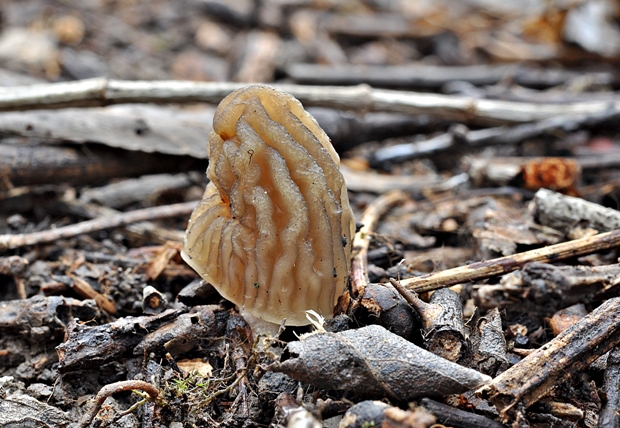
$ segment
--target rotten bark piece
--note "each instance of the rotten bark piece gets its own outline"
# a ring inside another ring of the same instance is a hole
[[[177,320],[184,311],[170,309],[158,315],[135,317],[125,317],[111,323],[97,326],[89,326],[73,321],[67,326],[66,340],[56,348],[59,356],[59,372],[64,373],[78,370],[95,368],[126,355],[131,356],[136,348],[150,332],[149,341],[140,348],[148,351],[155,350],[160,353],[165,349],[156,347],[168,344],[175,346],[186,338],[219,336],[222,332],[229,314],[216,305],[194,308],[201,314],[188,314],[178,322]],[[191,333],[188,337],[181,335],[177,337],[176,333]],[[196,327],[187,326],[195,320]],[[196,332],[200,328],[201,333]]]
[[[87,203],[94,202],[112,208],[122,208],[136,202],[150,201],[152,204],[162,193],[189,187],[193,183],[188,174],[182,173],[177,175],[167,174],[145,175],[135,179],[128,179],[120,181],[101,187],[83,190],[80,195],[80,201]]]
[[[133,355],[147,355],[152,352],[159,354],[166,352],[174,356],[179,355],[199,345],[201,339],[211,338],[224,335],[225,323],[229,317],[228,313],[223,311],[219,306],[207,305],[193,307],[190,312],[178,315],[175,319],[146,335],[133,349]]]
[[[7,428],[14,427],[46,427],[69,428],[72,424],[72,419],[69,414],[62,411],[55,407],[39,401],[29,395],[19,393],[15,393],[4,397],[0,396],[0,426]]]
[[[60,239],[64,239],[105,229],[128,225],[129,224],[149,220],[187,215],[191,213],[197,204],[196,201],[148,208],[122,213],[112,216],[104,217],[46,231],[36,232],[26,234],[6,235],[0,235],[0,251],[25,246],[52,242]]]
[[[384,87],[408,89],[424,89],[439,90],[447,83],[456,81],[465,82],[477,86],[483,86],[494,85],[508,78],[513,83],[525,87],[543,88],[562,85],[576,78],[582,78],[586,76],[604,84],[608,84],[616,81],[617,77],[608,72],[584,73],[561,69],[534,68],[518,64],[482,65],[462,66],[441,66],[418,64],[413,64],[389,66],[384,65],[380,66],[344,64],[333,65],[296,63],[288,66],[285,71],[296,83],[318,85],[345,85],[366,84],[376,87]]]
[[[77,148],[68,147],[34,146],[13,145],[1,144],[0,149],[0,177],[15,186],[55,183],[65,182],[82,185],[118,177],[137,176],[162,172],[173,172],[199,169],[203,162],[187,157],[177,157],[173,158],[165,155],[113,150],[105,147],[92,144],[87,146],[88,154]]]
[[[602,113],[612,108],[620,109],[620,102],[616,100],[606,100],[556,104],[552,103],[537,104],[420,93],[373,89],[366,85],[350,87],[320,87],[293,85],[276,85],[276,87],[291,94],[306,106],[318,106],[361,111],[380,111],[415,115],[426,114],[468,123],[489,124],[523,123],[560,116]],[[78,81],[2,88],[0,92],[0,111],[5,111],[75,107],[102,106],[115,104],[148,102],[155,103],[193,103],[197,102],[218,103],[226,96],[244,84],[174,81],[126,81],[103,78],[95,78]]]
[[[370,283],[364,289],[363,296],[350,307],[350,317],[358,321],[369,317],[369,323],[377,323],[393,333],[410,341],[414,338],[419,328],[419,322],[411,307],[390,284],[380,284]]]
[[[482,427],[491,428],[504,428],[504,425],[496,421],[485,416],[465,411],[436,401],[428,398],[424,398],[420,401],[420,405],[437,418],[444,425],[460,428],[478,428]]]
[[[490,309],[495,307],[506,308],[510,306],[515,302],[523,302],[524,297],[527,301],[527,310],[530,316],[545,317],[550,317],[558,310],[579,303],[594,303],[602,301],[607,297],[615,297],[618,293],[617,288],[619,284],[617,279],[620,274],[620,266],[616,264],[592,267],[586,266],[556,266],[544,263],[534,262],[525,265],[522,270],[502,277],[499,285],[483,285],[478,288],[475,295],[477,305],[484,309]]]
[[[212,296],[218,296],[217,292],[212,285],[201,279],[196,279],[180,290],[176,297],[178,301],[188,306],[202,305],[207,304]]]
[[[286,392],[283,392],[275,399],[276,415],[285,423],[288,428],[320,428],[323,426],[313,414],[297,403],[292,395]]]
[[[462,304],[457,293],[447,288],[435,291],[430,298],[429,304],[440,307],[441,309],[430,323],[425,323],[425,329],[424,333],[427,349],[435,354],[454,362],[458,360],[462,353],[468,333],[463,321],[463,315]]]
[[[487,398],[499,409],[502,421],[507,421],[517,416],[524,409],[541,399],[566,376],[570,373],[578,373],[599,357],[620,343],[620,298],[613,298],[608,300],[590,314],[546,344],[533,352],[518,363],[495,378],[488,384],[479,389],[478,393]]]
[[[466,225],[475,239],[476,258],[480,260],[488,260],[500,256],[507,256],[515,253],[518,245],[533,245],[548,244],[549,242],[544,240],[545,236],[539,237],[538,226],[524,216],[524,210],[516,208],[514,202],[504,199],[488,198],[479,206],[474,208],[468,213]]]
[[[76,317],[87,320],[95,318],[100,314],[93,301],[80,301],[69,297],[51,296],[47,297],[38,295],[28,299],[7,301],[0,303],[0,332],[3,337],[14,335],[34,343],[45,341],[61,340],[64,335],[66,326]]]
[[[188,155],[198,159],[204,158],[204,137],[211,129],[214,111],[214,107],[204,107],[200,109],[184,109],[162,106],[133,104],[87,109],[77,109],[73,108],[54,111],[37,110],[31,111],[8,112],[0,116],[0,130],[9,135],[16,135],[47,142],[71,142],[78,143],[97,142],[110,147],[121,148],[131,152],[157,153],[182,156]],[[159,172],[170,172],[161,168]]]
[[[501,316],[498,309],[494,308],[486,316],[481,317],[477,320],[470,339],[471,347],[470,346],[471,354],[467,359],[471,361],[471,364],[465,364],[469,367],[474,367],[481,372],[492,376],[503,367],[507,367],[509,363],[507,355],[507,344],[503,333]]]
[[[519,269],[527,263],[536,261],[541,262],[552,262],[612,248],[620,246],[620,229],[610,232],[553,245],[538,249],[486,261],[472,263],[468,265],[401,281],[401,285],[410,291],[423,292],[430,291],[452,285],[487,278]]]
[[[545,189],[540,189],[536,194],[534,200],[537,220],[542,224],[562,231],[567,232],[578,225],[585,225],[594,229],[600,232],[605,232],[620,228],[620,212],[610,208],[606,208],[598,204],[592,203],[579,198],[564,195]]]
[[[457,293],[449,289],[441,289],[434,292],[428,304],[403,288],[398,282],[391,278],[390,282],[403,297],[410,304],[416,309],[423,323],[423,335],[427,349],[431,352],[450,361],[455,362],[460,358],[469,333],[463,322],[463,315],[462,304]]]
[[[606,399],[599,415],[598,428],[620,428],[620,347],[616,346],[610,353],[607,362],[607,368],[604,377],[603,390]]]
[[[156,316],[124,317],[114,322],[98,326],[89,326],[74,321],[67,326],[66,340],[56,348],[59,356],[59,372],[64,373],[85,369],[98,367],[117,358],[135,347],[147,333],[173,320],[184,311],[170,309]]]
[[[434,120],[424,115],[418,115],[414,116],[408,115],[376,112],[372,113],[358,114],[354,112],[316,107],[311,107],[306,110],[316,119],[328,135],[336,150],[340,153],[348,151],[364,142],[376,141],[419,133],[442,126],[442,122]]]
[[[474,370],[455,364],[424,350],[379,326],[373,325],[337,333],[317,333],[306,336],[302,340],[289,343],[287,349],[292,358],[270,365],[269,370],[286,373],[293,378],[326,389],[348,391],[365,396],[376,397],[387,397],[399,402],[412,400],[419,397],[432,396],[438,397],[461,392],[478,387],[488,382],[491,378]]]

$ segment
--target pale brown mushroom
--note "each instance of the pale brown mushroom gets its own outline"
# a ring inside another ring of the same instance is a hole
[[[347,285],[354,223],[343,178],[339,170],[339,158],[325,133],[294,97],[270,86],[256,85],[237,90],[223,100],[216,111],[208,149],[210,163],[206,174],[210,180],[202,200],[192,215],[187,230],[182,253],[184,260],[218,290],[221,295],[236,304],[243,311],[266,321],[279,324],[285,319],[287,325],[309,325],[305,311],[312,310],[329,319],[338,298]]]

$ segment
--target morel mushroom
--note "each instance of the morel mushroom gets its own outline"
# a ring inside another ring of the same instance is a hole
[[[339,170],[339,158],[325,133],[313,117],[304,110],[300,102],[287,93],[265,85],[254,85],[237,90],[223,100],[216,111],[208,149],[210,163],[206,174],[210,180],[202,200],[191,216],[182,253],[184,260],[218,290],[222,296],[238,305],[243,312],[279,325],[286,318],[286,325],[307,325],[305,310],[313,310],[327,318],[331,317],[336,303],[347,283],[354,223],[343,178]]]

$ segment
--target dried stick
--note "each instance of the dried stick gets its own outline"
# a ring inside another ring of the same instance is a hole
[[[584,73],[558,69],[543,69],[517,64],[480,65],[460,66],[442,66],[415,64],[384,66],[341,64],[331,65],[298,63],[294,63],[285,68],[286,74],[298,83],[318,85],[351,85],[364,83],[379,87],[384,87],[410,89],[415,88],[436,90],[448,83],[456,81],[465,82],[478,86],[485,86],[494,85],[505,79],[510,79],[519,86],[542,88],[557,86],[565,84],[577,78],[587,76],[603,84],[613,84],[617,79],[611,72],[604,72]]]
[[[159,396],[159,391],[155,386],[147,382],[136,380],[129,380],[125,381],[120,381],[107,385],[100,389],[95,398],[93,405],[89,411],[83,415],[78,423],[77,428],[87,428],[90,424],[98,412],[106,398],[116,393],[135,389],[144,391],[153,399],[157,399]]]
[[[420,293],[434,290],[461,283],[487,278],[517,270],[527,263],[536,261],[548,263],[569,258],[583,255],[620,246],[620,228],[613,231],[545,247],[513,255],[498,258],[486,261],[472,263],[468,265],[460,267],[409,279],[401,280],[401,286],[409,290]]]
[[[372,154],[372,164],[380,164],[386,162],[401,162],[430,155],[439,152],[445,152],[458,145],[462,146],[464,144],[477,147],[493,145],[505,145],[516,144],[529,138],[558,131],[573,132],[584,127],[588,127],[609,121],[617,121],[620,117],[620,109],[610,109],[605,111],[582,115],[553,117],[531,123],[527,123],[516,125],[510,128],[499,127],[476,130],[470,130],[463,125],[455,126],[448,132],[427,140],[395,145],[378,149]]]
[[[318,106],[369,112],[378,111],[401,113],[413,115],[418,114],[434,115],[452,120],[482,124],[501,124],[530,122],[554,117],[601,113],[610,109],[620,109],[620,101],[593,101],[569,103],[532,103],[482,99],[469,97],[375,89],[365,85],[346,87],[318,87],[295,85],[275,85],[297,97],[305,106]],[[102,106],[114,104],[147,102],[156,103],[193,103],[198,102],[217,103],[230,93],[244,84],[237,83],[192,82],[180,81],[126,81],[102,78],[95,78],[78,81],[0,88],[0,111]]]
[[[148,208],[96,219],[50,230],[25,234],[11,235],[13,234],[0,235],[0,251],[8,249],[12,249],[24,246],[52,242],[56,240],[68,238],[101,230],[127,225],[133,223],[150,220],[180,216],[186,216],[191,213],[197,204],[196,201],[182,203]]]
[[[408,195],[400,191],[396,190],[387,193],[379,197],[366,207],[361,219],[363,225],[359,231],[355,234],[352,247],[354,254],[351,271],[351,282],[353,295],[356,296],[364,289],[369,282],[367,254],[371,235],[379,218],[383,215],[393,206],[407,200]]]
[[[620,298],[613,298],[608,300],[591,313],[553,339],[495,378],[488,384],[482,387],[477,393],[489,398],[500,411],[500,417],[504,423],[516,416],[515,412],[528,407],[544,396],[561,380],[570,373],[581,371],[620,342]]]
[[[154,223],[145,221],[131,224],[124,227],[125,231],[131,236],[141,239],[147,239],[159,244],[164,244],[169,241],[176,242],[183,242],[184,231],[172,230],[159,226]],[[120,211],[104,206],[90,203],[86,203],[76,199],[62,201],[66,206],[68,211],[77,215],[89,218],[101,218],[121,214]]]

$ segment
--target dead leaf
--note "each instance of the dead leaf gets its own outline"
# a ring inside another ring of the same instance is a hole
[[[335,390],[344,390],[374,397],[387,397],[399,401],[406,401],[425,396],[441,396],[460,393],[473,389],[490,381],[490,377],[476,371],[451,362],[435,355],[392,333],[380,326],[372,325],[363,328],[336,333],[319,333],[310,335],[299,341],[289,343],[287,349],[291,356],[288,360],[268,366],[270,370],[284,373],[297,380],[309,383],[321,388]]]

